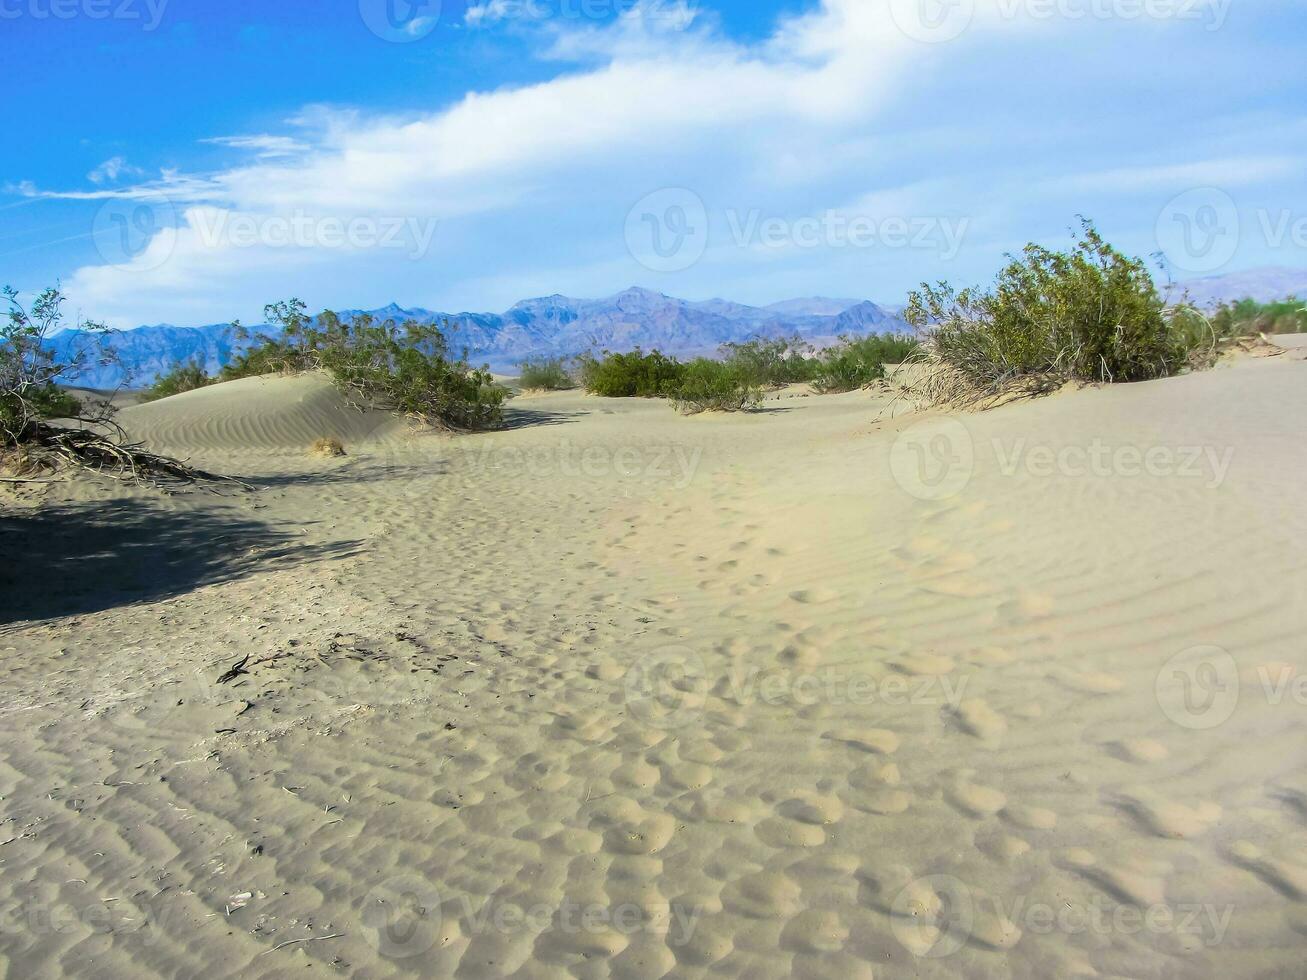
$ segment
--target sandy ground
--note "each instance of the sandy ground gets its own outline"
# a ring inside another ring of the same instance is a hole
[[[894,977],[1301,977],[1307,960],[1307,446],[1307,352],[1297,350],[1164,382],[1080,391],[971,416],[901,414],[885,395],[782,396],[752,416],[679,418],[665,404],[557,394],[517,399],[508,432],[455,438],[414,434],[384,418],[349,414],[317,378],[243,382],[123,412],[137,436],[261,484],[256,494],[157,496],[83,482],[6,500],[0,519],[6,566],[0,724],[0,961],[7,976]],[[313,459],[304,447],[320,435],[344,440],[345,459]]]

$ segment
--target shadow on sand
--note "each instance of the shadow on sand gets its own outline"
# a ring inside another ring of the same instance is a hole
[[[502,425],[498,431],[507,431],[529,428],[537,426],[559,425],[572,423],[590,413],[584,411],[563,413],[514,407],[510,405],[504,409]]]
[[[32,512],[0,513],[0,553],[5,556],[0,572],[0,625],[96,612],[125,605],[180,596],[201,586],[237,580],[258,570],[278,569],[349,556],[357,551],[358,542],[342,541],[313,546],[233,510],[171,510],[141,500],[114,500],[44,507]]]

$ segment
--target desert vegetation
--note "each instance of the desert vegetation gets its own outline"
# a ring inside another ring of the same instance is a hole
[[[1212,317],[1212,323],[1217,335],[1223,339],[1236,339],[1264,334],[1268,335],[1307,332],[1307,302],[1290,296],[1285,300],[1267,303],[1261,303],[1249,298],[1227,304],[1219,308]]]
[[[578,386],[565,359],[540,357],[528,359],[520,363],[518,385],[524,390],[551,391],[569,390]]]
[[[177,365],[165,374],[157,375],[151,385],[140,393],[141,402],[151,402],[208,386],[215,381],[199,363],[193,361],[183,364]]]
[[[78,322],[77,329],[82,342],[68,357],[55,358],[47,341],[63,327],[63,294],[56,288],[45,289],[27,309],[20,301],[16,290],[8,287],[2,292],[9,309],[0,331],[0,465],[13,476],[2,478],[9,483],[35,482],[69,467],[91,470],[110,478],[165,486],[187,483],[234,482],[126,442],[113,419],[114,410],[109,400],[85,404],[58,384],[74,383],[86,366],[109,357],[102,341],[108,330],[102,323]]]
[[[311,318],[303,301],[294,298],[265,306],[265,320],[278,329],[272,333],[252,335],[237,323],[237,336],[250,344],[213,379],[195,365],[180,366],[157,380],[146,397],[163,397],[216,382],[277,373],[295,373],[313,370],[325,370],[343,390],[361,403],[446,428],[470,430],[492,428],[500,424],[507,390],[495,383],[487,369],[472,369],[464,357],[454,357],[439,326],[409,320],[401,324],[360,313],[347,322],[329,310]]]
[[[1207,320],[1190,307],[1168,307],[1143,261],[1125,256],[1107,243],[1090,221],[1084,220],[1072,249],[1058,252],[1031,243],[1019,257],[1011,257],[991,289],[955,289],[946,282],[924,285],[911,295],[905,317],[924,337],[921,358],[928,368],[917,390],[932,402],[974,403],[1010,395],[1032,395],[1053,390],[1068,382],[1131,382],[1174,375],[1212,356],[1215,338]]]

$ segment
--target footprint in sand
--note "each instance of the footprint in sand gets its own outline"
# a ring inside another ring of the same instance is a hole
[[[820,588],[814,588],[790,592],[790,599],[801,604],[822,604],[831,602],[839,599],[841,595],[838,591]]]
[[[1004,717],[993,709],[983,699],[968,699],[960,704],[956,712],[957,721],[966,732],[982,740],[991,741],[999,739],[1006,734],[1008,725]]]
[[[1163,875],[1171,869],[1168,864],[1152,861],[1116,862],[1108,864],[1101,862],[1093,852],[1082,848],[1073,848],[1062,852],[1055,857],[1055,864],[1084,878],[1117,900],[1143,907],[1165,904],[1166,898],[1166,882]]]
[[[1107,743],[1106,747],[1108,752],[1122,761],[1136,764],[1155,763],[1165,760],[1169,755],[1169,750],[1161,743],[1150,739],[1140,738],[1138,739],[1125,739]]]
[[[1140,789],[1117,794],[1114,804],[1132,816],[1150,832],[1161,837],[1176,839],[1187,839],[1201,836],[1219,822],[1223,813],[1222,808],[1214,802],[1204,801],[1193,807],[1162,798],[1151,790]]]
[[[999,790],[966,781],[958,781],[946,791],[946,797],[951,804],[966,815],[975,818],[982,818],[991,816],[1003,809],[1007,802],[1006,796]]]
[[[900,744],[899,736],[894,732],[884,729],[867,728],[869,729],[840,729],[829,731],[823,734],[823,738],[844,743],[865,751],[886,755],[896,752]]]
[[[1269,885],[1286,896],[1297,901],[1307,900],[1307,867],[1267,856],[1256,844],[1241,839],[1230,846],[1228,853],[1233,862],[1256,875]]]

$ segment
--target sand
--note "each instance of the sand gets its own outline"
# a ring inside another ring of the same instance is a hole
[[[5,583],[0,781],[0,961],[7,976],[886,977],[1297,977],[1307,956],[1307,514],[1306,353],[1296,350],[1162,382],[1075,391],[978,415],[911,414],[883,393],[774,397],[760,414],[680,418],[662,403],[552,394],[515,399],[509,432],[470,436],[414,435],[392,420],[350,415],[321,378],[242,381],[123,412],[132,433],[263,485],[257,494],[160,496],[83,482],[9,500],[0,514],[0,542],[37,563]],[[309,442],[340,437],[346,458],[311,457]]]

